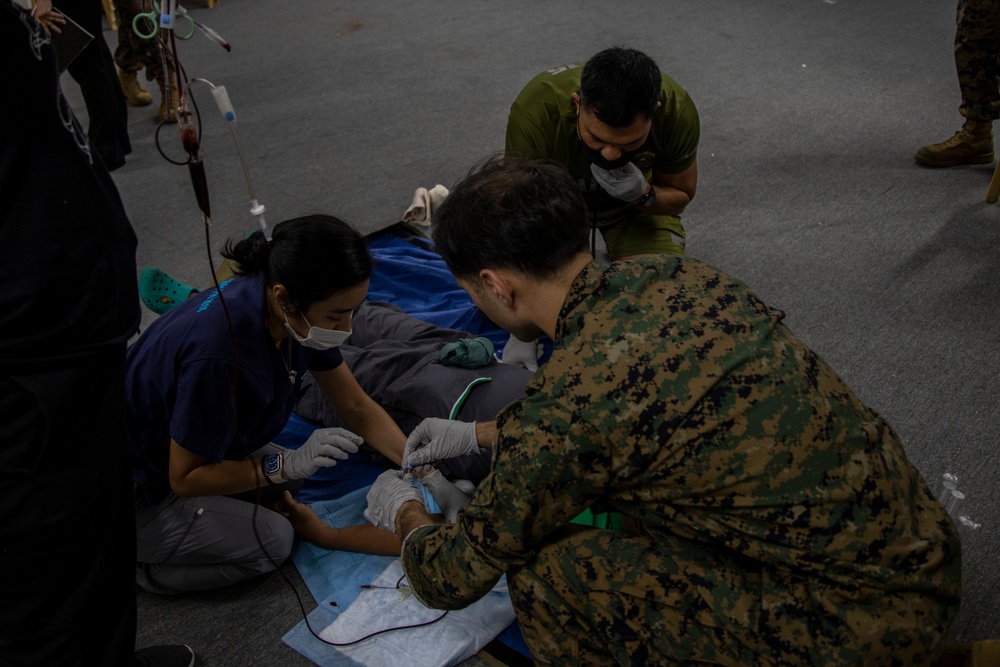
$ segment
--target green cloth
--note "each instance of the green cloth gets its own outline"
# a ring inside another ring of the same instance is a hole
[[[445,345],[441,350],[439,357],[441,364],[451,366],[459,366],[465,368],[477,368],[490,364],[494,357],[494,347],[491,341],[484,337],[478,337],[464,339]]]

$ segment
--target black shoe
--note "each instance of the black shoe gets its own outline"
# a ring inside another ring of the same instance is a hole
[[[196,663],[196,656],[192,649],[185,645],[160,645],[145,648],[135,652],[135,665],[142,667],[194,667]]]

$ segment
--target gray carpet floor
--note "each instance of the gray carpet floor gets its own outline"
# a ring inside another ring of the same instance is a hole
[[[869,405],[881,412],[901,435],[910,459],[934,487],[945,471],[958,475],[967,499],[962,511],[983,526],[964,544],[963,606],[952,632],[954,642],[1000,637],[1000,493],[998,489],[998,435],[1000,206],[983,203],[994,165],[938,170],[919,168],[911,158],[918,146],[949,137],[962,123],[952,52],[955,4],[933,0],[773,0],[569,2],[418,0],[406,3],[354,3],[314,0],[278,4],[255,0],[224,0],[214,9],[193,2],[188,11],[233,43],[229,53],[200,36],[179,45],[185,73],[226,87],[238,115],[235,127],[257,198],[266,207],[269,223],[311,212],[335,213],[369,232],[398,222],[417,187],[450,186],[478,159],[502,148],[507,108],[523,84],[541,69],[586,58],[606,46],[622,42],[646,51],[692,94],[702,118],[698,194],[685,215],[689,253],[747,281],[767,302],[786,311],[789,326],[827,360]],[[184,641],[197,649],[205,665],[312,665],[279,640],[302,616],[294,590],[308,611],[315,604],[291,566],[285,566],[289,582],[276,575],[220,592],[166,599],[140,593],[139,645]],[[203,228],[185,168],[171,165],[156,150],[156,106],[129,110],[133,153],[114,175],[137,231],[139,267],[154,265],[195,286],[210,279]],[[212,195],[212,250],[254,229],[247,184],[230,131],[212,104],[207,83],[194,85],[203,116],[203,150]],[[167,155],[181,157],[176,127],[164,127],[158,139]],[[64,84],[81,117],[87,116],[71,79]]]

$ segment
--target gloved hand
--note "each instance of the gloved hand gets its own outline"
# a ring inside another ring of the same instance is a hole
[[[476,436],[476,423],[436,418],[426,418],[410,433],[405,446],[403,456],[403,465],[419,472],[429,471],[434,462],[480,452]]]
[[[502,357],[500,361],[505,364],[520,365],[531,371],[538,371],[538,360],[544,352],[544,344],[540,343],[537,339],[529,342],[522,341],[511,335],[508,340],[503,349]]]
[[[632,202],[640,198],[647,190],[648,184],[643,173],[635,164],[630,162],[621,168],[609,171],[591,163],[591,170],[599,185],[611,196],[627,202]]]
[[[322,428],[314,431],[302,446],[295,450],[290,449],[283,452],[283,463],[286,476],[290,480],[303,479],[315,474],[320,467],[330,467],[335,465],[337,459],[347,459],[349,453],[357,452],[358,446],[364,442],[361,437],[343,428]]]
[[[471,498],[443,475],[440,470],[434,470],[431,474],[421,478],[420,483],[426,487],[442,512],[450,523],[454,523],[458,513],[470,504]]]
[[[389,470],[384,472],[376,479],[367,495],[367,507],[364,511],[364,518],[377,527],[395,533],[396,529],[396,516],[400,507],[405,503],[412,500],[418,501],[426,508],[423,499],[423,495],[410,480],[403,479],[399,470]]]

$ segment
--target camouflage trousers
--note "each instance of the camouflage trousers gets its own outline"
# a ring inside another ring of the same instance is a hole
[[[147,81],[163,81],[163,66],[164,60],[161,56],[159,44],[156,39],[144,39],[138,36],[133,29],[133,23],[136,16],[141,13],[150,11],[151,0],[115,0],[115,11],[118,24],[118,44],[114,54],[115,64],[125,72],[137,72],[145,68]],[[171,63],[169,54],[164,53],[168,69],[172,75],[174,69]],[[154,27],[150,25],[141,29],[147,33]],[[140,20],[149,22],[147,18]]]
[[[912,667],[933,664],[957,607],[924,594],[875,592],[861,601],[859,591],[828,590],[815,582],[767,571],[759,565],[736,564],[733,558],[680,538],[653,538],[590,528],[571,531],[540,549],[535,559],[507,573],[514,608],[526,642],[537,665],[613,665],[712,664],[744,667],[782,665],[859,665]]]
[[[996,0],[960,0],[958,4],[955,44],[955,61],[962,97],[960,112],[965,117],[976,120],[991,120],[1000,118],[1000,89],[997,84],[1000,73],[1000,3]]]

